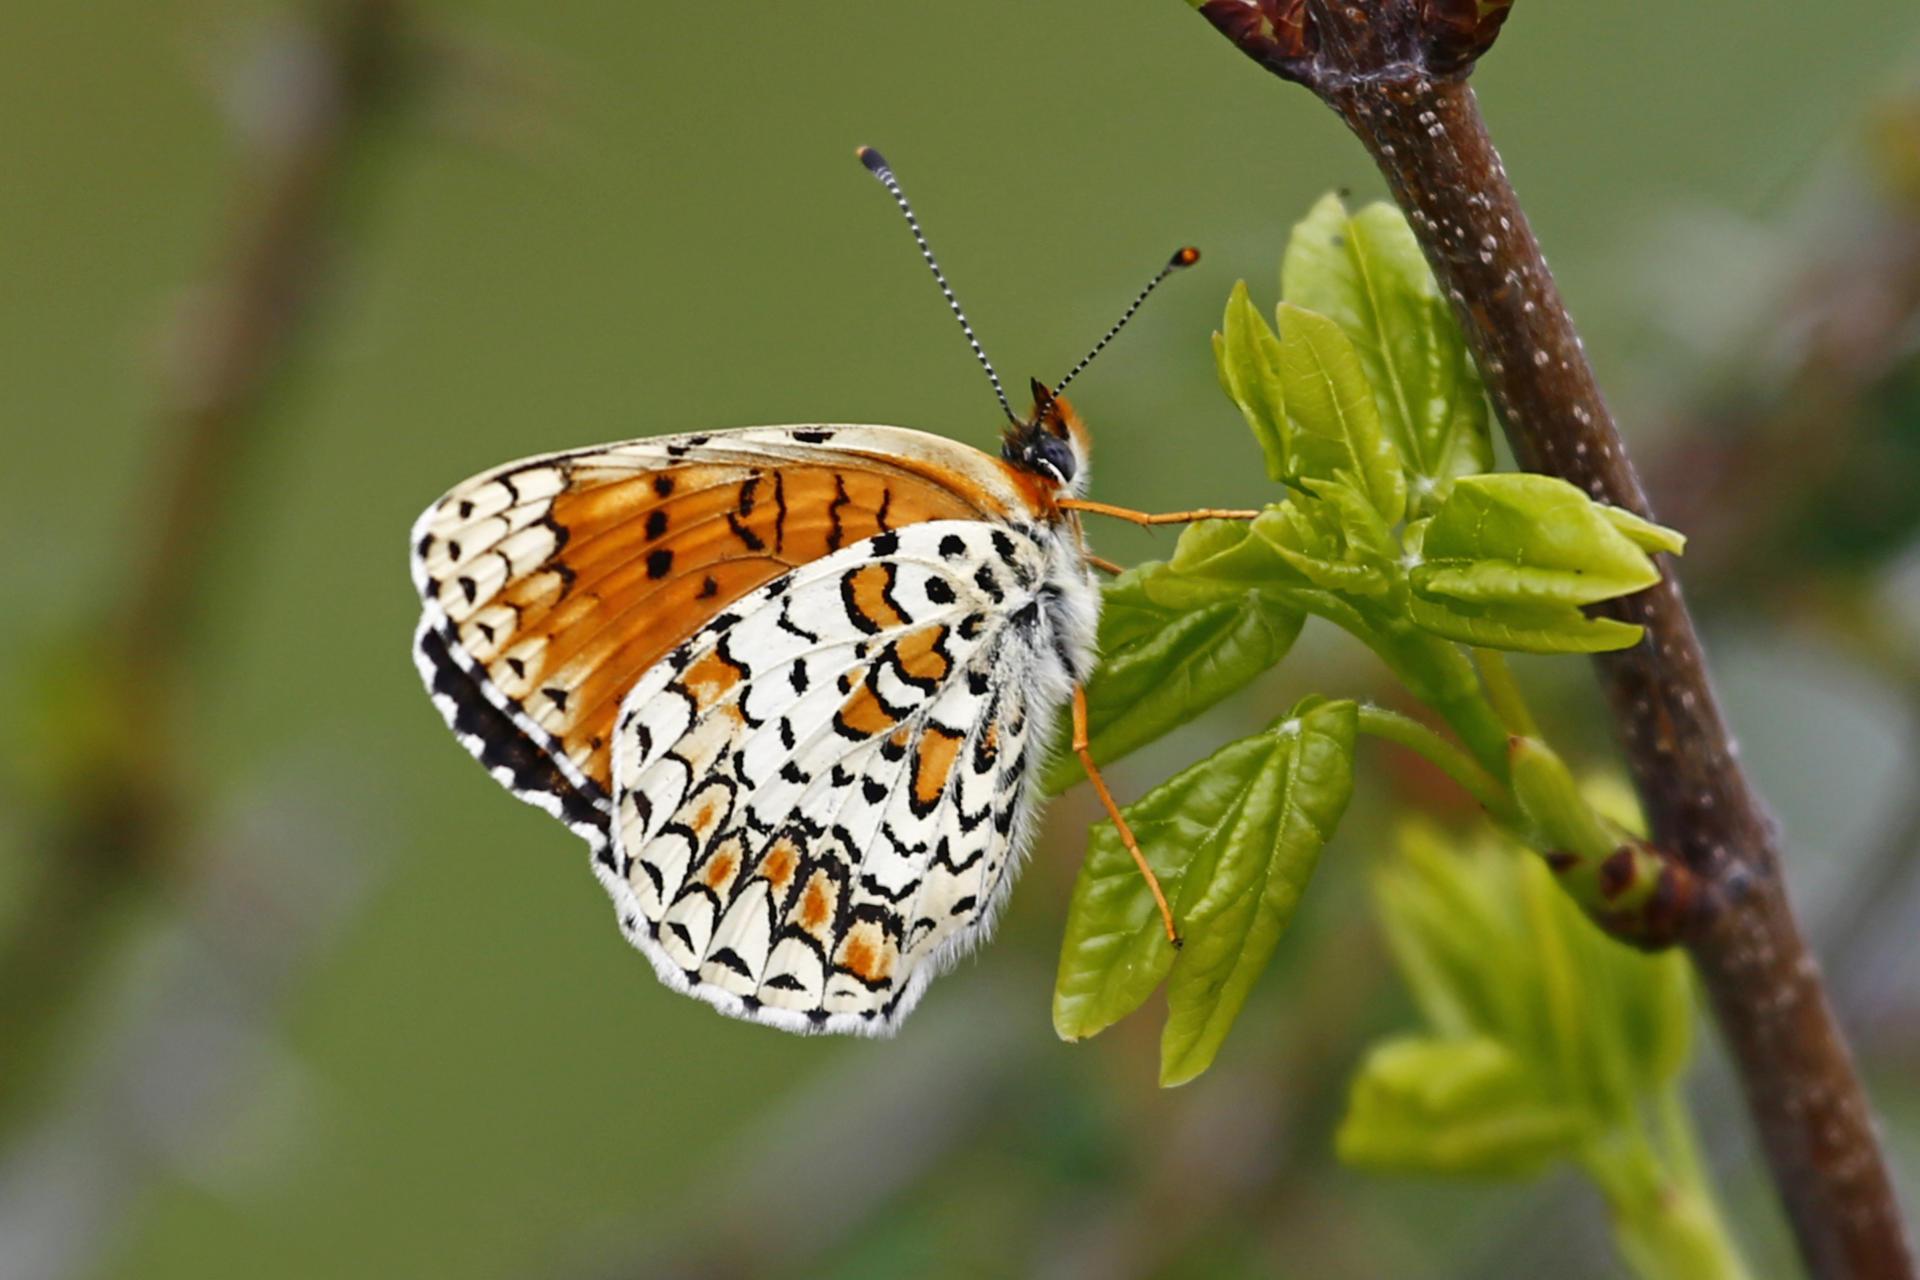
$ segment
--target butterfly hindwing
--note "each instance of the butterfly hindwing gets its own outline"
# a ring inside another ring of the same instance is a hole
[[[1045,552],[1034,540],[980,520],[944,520],[878,535],[771,581],[722,612],[639,681],[623,701],[615,734],[613,858],[596,868],[617,902],[623,925],[666,980],[732,1013],[798,1030],[891,1031],[942,964],[989,928],[1026,829],[1025,797],[1035,744],[1046,741],[1030,676],[1051,650],[1042,611],[1031,607],[1045,572]]]

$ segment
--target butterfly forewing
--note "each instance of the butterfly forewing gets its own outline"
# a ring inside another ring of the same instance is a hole
[[[485,682],[535,740],[551,745],[574,784],[606,788],[613,712],[633,679],[719,610],[782,573],[881,531],[942,518],[1003,518],[1016,495],[978,452],[901,428],[821,427],[754,429],[635,442],[526,460],[485,473],[459,486],[423,515],[414,533],[414,573],[429,616],[457,660]]]

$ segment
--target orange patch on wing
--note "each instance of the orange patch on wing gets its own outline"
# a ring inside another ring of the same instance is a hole
[[[861,738],[877,736],[894,727],[897,722],[867,684],[863,683],[848,699],[836,715],[838,723]]]
[[[916,807],[923,811],[932,808],[939,800],[944,792],[947,779],[964,741],[964,736],[935,725],[929,725],[916,744],[912,770],[912,797]]]
[[[729,882],[736,867],[736,860],[730,853],[718,853],[710,860],[704,873],[703,878],[708,887],[716,891],[720,890]]]
[[[834,893],[829,879],[822,872],[816,872],[809,882],[799,904],[798,921],[801,927],[810,933],[818,934],[831,920],[834,906]]]
[[[895,648],[896,659],[901,669],[910,679],[936,683],[945,679],[951,669],[951,660],[940,649],[948,633],[947,627],[936,625],[910,634],[898,642]]]
[[[712,835],[724,816],[725,804],[715,796],[716,789],[709,788],[704,799],[700,801],[688,824],[691,829],[703,844]]]
[[[559,536],[549,560],[502,585],[485,639],[495,655],[516,654],[523,670],[515,672],[497,656],[495,686],[523,690],[530,700],[549,687],[565,691],[565,707],[539,706],[568,757],[593,781],[610,788],[613,726],[621,700],[643,673],[722,610],[784,572],[878,533],[932,520],[993,518],[1006,514],[983,491],[919,463],[851,458],[837,465],[751,466],[730,462],[688,463],[637,473],[616,459],[597,462],[588,456],[565,464],[565,486],[551,501],[546,519]],[[880,626],[904,623],[873,577],[862,577],[861,605]],[[724,695],[738,677],[713,669],[683,677],[704,706]],[[853,709],[878,731],[892,726],[875,705]]]
[[[772,845],[763,859],[760,868],[760,874],[769,884],[777,899],[784,895],[798,867],[799,853],[790,840],[782,838]]]
[[[836,960],[837,965],[869,984],[877,984],[886,980],[891,972],[895,955],[894,949],[877,924],[867,920],[851,930],[841,945]]]
[[[856,625],[864,623],[869,630],[882,630],[908,625],[910,620],[901,613],[890,597],[896,574],[891,565],[883,563],[873,563],[862,567],[849,575],[843,586],[843,594]]]
[[[739,683],[744,673],[741,668],[730,662],[716,650],[691,665],[681,677],[681,682],[693,698],[698,709],[704,711],[718,701]]]

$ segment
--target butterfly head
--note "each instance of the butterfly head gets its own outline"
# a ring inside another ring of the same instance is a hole
[[[1089,432],[1069,402],[1035,378],[1032,383],[1034,409],[1026,420],[1011,422],[1003,434],[1002,456],[1009,464],[1036,475],[1053,486],[1057,496],[1083,497],[1088,487],[1091,442]]]

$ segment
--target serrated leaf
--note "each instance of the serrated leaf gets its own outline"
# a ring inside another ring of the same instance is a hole
[[[1191,905],[1179,919],[1185,944],[1174,962],[1167,983],[1168,1016],[1161,1042],[1161,1084],[1168,1087],[1188,1082],[1208,1069],[1287,927],[1324,846],[1343,815],[1352,791],[1356,707],[1351,701],[1307,701],[1275,731],[1280,748],[1268,762],[1244,812],[1249,823],[1272,831],[1264,850],[1253,840],[1229,845],[1212,867],[1210,879],[1199,898],[1182,895]]]
[[[1290,457],[1285,402],[1279,366],[1280,354],[1278,339],[1251,300],[1244,280],[1231,291],[1221,330],[1214,335],[1213,344],[1217,371],[1223,388],[1240,409],[1263,453],[1269,478],[1277,482],[1290,475]]]
[[[1469,476],[1458,481],[1424,532],[1421,565],[1411,574],[1414,587],[1420,594],[1473,605],[1516,605],[1528,607],[1560,607],[1590,604],[1641,590],[1659,581],[1659,571],[1640,547],[1577,487],[1556,478],[1524,473]]]
[[[1069,908],[1053,1002],[1053,1025],[1063,1039],[1074,1040],[1095,1034],[1136,1009],[1150,995],[1174,963],[1176,952],[1165,936],[1151,892],[1110,822],[1093,827]],[[1129,824],[1179,918],[1188,903],[1199,897],[1228,846],[1263,840],[1264,833],[1246,828],[1244,813],[1277,750],[1270,731],[1240,739],[1171,778],[1125,809]]]
[[[1323,844],[1350,797],[1354,705],[1309,699],[1268,731],[1234,742],[1156,788],[1124,812],[1170,901],[1185,944],[1177,953],[1167,940],[1148,887],[1111,824],[1094,827],[1071,903],[1054,998],[1054,1027],[1064,1039],[1095,1034],[1140,1006],[1165,977],[1168,982],[1169,1019],[1162,1038],[1162,1083],[1177,1084],[1205,1070],[1276,945]]]
[[[1540,654],[1565,654],[1607,652],[1631,647],[1642,639],[1644,628],[1613,619],[1587,617],[1574,608],[1532,608],[1500,605],[1476,606],[1462,602],[1427,600],[1416,595],[1409,600],[1409,616],[1423,629],[1447,639],[1484,648]]]
[[[1325,316],[1282,302],[1278,314],[1280,330],[1279,361],[1294,472],[1304,478],[1334,479],[1344,472],[1365,495],[1388,526],[1398,524],[1405,512],[1405,479],[1397,449],[1383,431],[1375,399],[1355,348],[1339,325]]]
[[[1350,216],[1337,195],[1328,194],[1295,226],[1282,263],[1282,297],[1289,302],[1323,314],[1337,322],[1354,343],[1376,397],[1387,436],[1399,447],[1410,472],[1440,494],[1452,478],[1489,469],[1493,460],[1487,408],[1480,380],[1455,321],[1402,214],[1389,204],[1375,203]]]
[[[1574,1154],[1592,1126],[1582,1111],[1542,1098],[1530,1067],[1499,1042],[1484,1036],[1458,1039],[1396,1038],[1371,1049],[1352,1085],[1348,1109],[1336,1137],[1336,1150],[1342,1162],[1374,1170],[1512,1178],[1534,1176],[1551,1162]]]
[[[1087,687],[1091,751],[1101,764],[1116,760],[1205,711],[1281,660],[1298,634],[1305,616],[1276,596],[1249,589],[1198,606],[1172,607],[1153,600],[1148,584],[1169,574],[1166,564],[1155,562],[1133,568],[1105,588],[1099,635],[1100,665]],[[1077,757],[1059,751],[1045,779],[1048,792],[1062,791],[1084,777]]]

